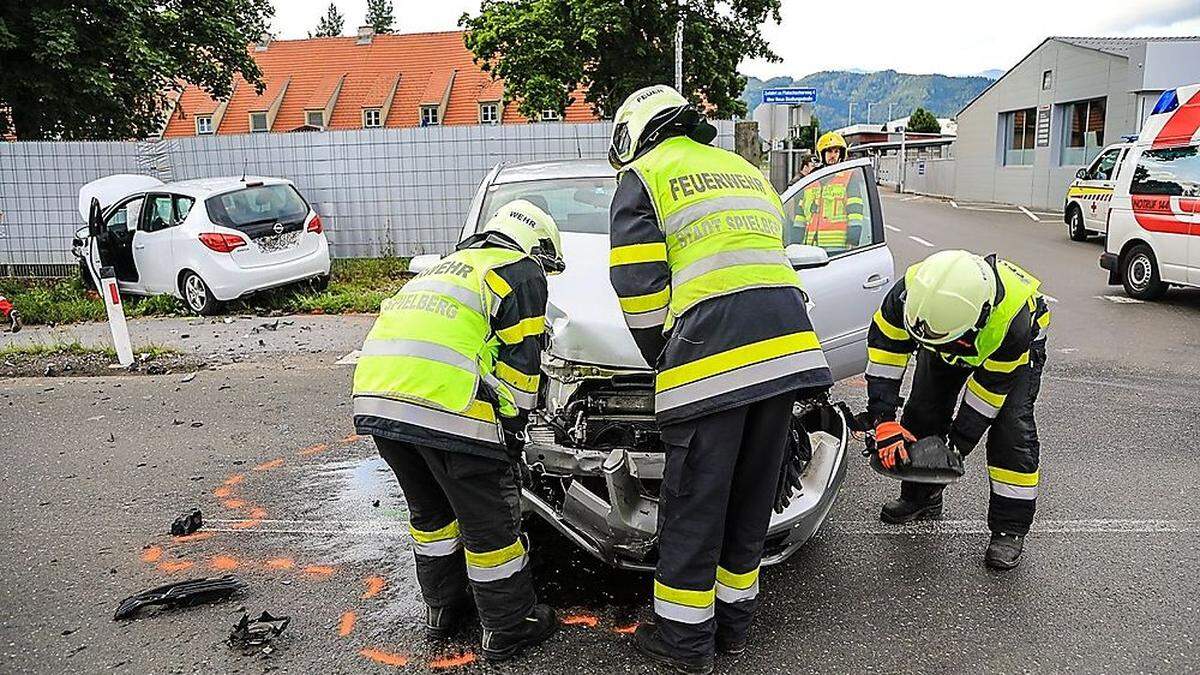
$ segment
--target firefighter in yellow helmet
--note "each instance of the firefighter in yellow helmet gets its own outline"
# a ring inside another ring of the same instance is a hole
[[[838,252],[857,246],[863,235],[865,203],[861,186],[853,180],[855,173],[850,171],[832,173],[815,181],[804,190],[796,206],[789,242],[818,246],[832,252]],[[829,131],[818,139],[816,151],[827,167],[846,161],[848,148],[845,140],[838,132]]]
[[[831,374],[808,317],[798,278],[783,250],[781,200],[761,172],[736,154],[708,145],[716,133],[682,95],[667,86],[651,86],[633,93],[616,112],[610,158],[620,177],[611,208],[610,277],[629,328],[647,364],[656,369],[655,409],[667,457],[659,504],[659,559],[654,580],[655,623],[638,626],[634,645],[645,657],[687,672],[711,672],[714,651],[742,652],[757,601],[759,566],[780,473],[787,455],[792,409],[796,398],[821,395],[832,385]]]
[[[1039,481],[1039,440],[1033,412],[1045,360],[1050,315],[1036,279],[1013,263],[992,256],[982,257],[959,249],[936,253],[911,267],[885,297],[868,333],[868,416],[874,426],[880,462],[889,470],[907,462],[907,445],[919,438],[938,436],[965,457],[987,432],[986,456],[991,488],[988,522],[992,535],[984,557],[988,567],[1008,570],[1018,565],[1034,514]],[[898,498],[882,506],[881,520],[892,525],[941,516],[943,486],[904,481]],[[899,423],[896,419],[902,378],[913,352],[917,353],[912,389]]]
[[[519,479],[513,462],[521,455],[526,415],[536,406],[547,296],[546,275],[563,269],[558,229],[550,216],[526,200],[516,200],[501,207],[480,232],[469,237],[437,265],[412,279],[382,305],[380,315],[365,341],[353,380],[354,423],[358,433],[373,436],[380,452],[397,477],[409,509],[417,576],[427,608],[426,632],[433,637],[449,637],[477,613],[483,628],[483,655],[501,661],[549,637],[557,627],[553,610],[536,602],[522,534]]]

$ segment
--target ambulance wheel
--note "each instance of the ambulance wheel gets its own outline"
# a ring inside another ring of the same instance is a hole
[[[1135,246],[1126,253],[1122,262],[1122,280],[1125,291],[1130,297],[1141,300],[1155,300],[1163,296],[1167,289],[1167,285],[1161,280],[1156,259],[1149,245],[1140,244]]]
[[[1081,210],[1078,206],[1073,206],[1068,215],[1068,233],[1071,240],[1078,242],[1086,241],[1088,238],[1088,233],[1085,227]]]
[[[179,285],[181,295],[188,310],[197,315],[208,316],[216,314],[219,310],[221,303],[215,297],[205,282],[194,271],[186,270],[181,274]]]

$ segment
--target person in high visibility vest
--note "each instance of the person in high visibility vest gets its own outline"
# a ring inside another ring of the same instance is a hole
[[[807,313],[797,274],[786,257],[782,241],[783,211],[779,197],[760,171],[734,153],[708,145],[716,132],[681,95],[668,86],[651,86],[632,93],[616,113],[609,159],[620,175],[611,208],[610,278],[629,328],[647,364],[656,369],[655,410],[667,456],[659,504],[659,559],[654,580],[655,623],[639,626],[633,639],[637,649],[650,659],[687,672],[710,672],[715,650],[735,653],[744,650],[758,595],[759,566],[789,433],[793,404],[799,397],[823,394],[832,384],[831,374]]]
[[[987,465],[991,489],[988,518],[991,535],[984,562],[995,570],[1017,567],[1034,515],[1040,477],[1040,447],[1034,411],[1045,361],[1050,314],[1036,278],[1013,263],[958,250],[938,252],[911,267],[885,297],[868,331],[867,405],[881,463],[888,469],[907,459],[906,443],[928,436],[939,436],[961,455],[968,455],[987,432]],[[881,520],[892,525],[941,516],[943,507],[942,486],[904,481],[898,498],[882,506]],[[896,419],[903,375],[913,352],[917,353],[912,389],[899,423]]]
[[[523,432],[529,411],[536,407],[547,298],[547,274],[563,270],[559,234],[552,217],[526,200],[505,204],[480,232],[464,239],[442,262],[407,282],[397,294],[382,303],[380,314],[362,347],[353,382],[354,425],[359,434],[373,436],[380,452],[395,474],[408,504],[418,580],[427,609],[426,631],[435,638],[454,635],[476,611],[483,627],[482,652],[490,660],[506,660],[527,646],[546,640],[557,628],[553,610],[536,602],[521,525],[519,476],[515,465],[523,448]]]
[[[864,196],[859,185],[852,181],[853,173],[847,171],[816,181],[804,189],[794,217],[792,242],[816,246],[829,250],[840,251],[857,245],[860,239],[864,222],[865,207]],[[826,167],[834,165],[846,160],[848,148],[845,140],[840,134],[830,131],[818,138],[817,153],[824,161]]]

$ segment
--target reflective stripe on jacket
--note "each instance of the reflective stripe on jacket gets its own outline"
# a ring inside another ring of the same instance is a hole
[[[801,204],[794,217],[794,225],[805,230],[802,243],[829,249],[843,249],[849,246],[849,229],[853,224],[861,227],[864,220],[864,202],[862,196],[850,194],[848,189],[855,173],[848,171],[838,173],[816,182],[803,190]]]

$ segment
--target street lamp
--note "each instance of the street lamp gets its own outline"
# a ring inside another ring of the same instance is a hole
[[[683,0],[678,3],[679,14],[676,26],[675,39],[675,87],[678,92],[683,93],[683,46],[684,24],[684,9],[687,3]]]

